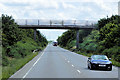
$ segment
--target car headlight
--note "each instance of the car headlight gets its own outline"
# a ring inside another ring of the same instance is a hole
[[[106,62],[106,64],[113,64],[110,62]]]

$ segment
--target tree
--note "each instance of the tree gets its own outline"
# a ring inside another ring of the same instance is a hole
[[[60,36],[59,36],[57,40],[59,45],[63,46],[64,48],[67,44],[68,43],[73,40],[75,39],[76,35],[76,31],[74,30],[69,30],[65,32]]]
[[[63,36],[59,36],[57,40],[59,45],[63,46],[64,47],[68,46],[66,45],[68,44],[73,40],[77,39],[76,38],[76,30],[69,30],[65,32],[61,35]],[[90,35],[91,30],[80,30],[79,33],[80,34],[79,37],[79,42],[81,43],[82,42],[84,37],[86,37],[89,33]]]
[[[116,45],[120,45],[120,23],[119,25],[111,23],[106,24],[103,28],[100,29],[100,37],[102,40],[102,44],[107,48],[108,48],[112,47]]]
[[[9,45],[9,46],[14,45],[17,41],[21,40],[20,30],[18,29],[18,25],[15,23],[13,18],[11,17],[13,16],[2,15],[2,27],[3,31],[2,36],[2,42],[3,40],[2,44],[4,48],[5,47]]]
[[[110,23],[119,24],[120,22],[120,16],[116,15],[112,15],[110,18],[106,17],[108,18],[104,18],[99,20],[97,26],[98,24],[98,28],[100,32],[100,29],[104,27],[106,24]]]

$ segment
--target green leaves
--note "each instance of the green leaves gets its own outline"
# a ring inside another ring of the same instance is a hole
[[[59,36],[57,40],[59,45],[63,46],[61,47],[66,47],[68,45],[70,44],[68,43],[72,43],[70,42],[76,39],[76,30],[69,30],[65,32],[61,35],[63,36]],[[83,42],[83,38],[86,37],[89,33],[90,35],[91,30],[79,30],[79,42],[82,43]],[[70,47],[69,45],[68,47]],[[76,43],[75,42],[75,44],[76,44]]]
[[[18,41],[21,39],[21,38],[20,34],[21,36],[19,29],[18,30],[18,26],[14,21],[14,19],[12,19],[12,16],[2,15],[2,27],[3,31],[2,35],[3,41],[2,39],[3,43],[2,44],[4,47],[13,45]]]
[[[100,38],[103,42],[104,39],[104,43],[103,43],[107,49],[108,48],[109,48],[116,45],[119,45],[120,41],[120,26],[116,24],[112,23],[110,23],[106,24],[103,28],[100,29],[100,36],[101,34]]]
[[[68,44],[73,40],[76,38],[76,31],[74,30],[69,30],[65,32],[61,35],[63,36],[59,36],[57,40],[59,45],[63,46],[64,47],[68,45],[66,44]]]
[[[37,33],[36,37],[37,37],[36,41],[34,41],[34,30],[32,29],[19,29],[17,24],[15,23],[13,18],[11,17],[13,16],[2,15],[2,27],[3,31],[2,36],[2,43],[4,50],[4,52],[2,52],[4,56],[5,58],[5,56],[13,58],[23,58],[28,55],[28,54],[32,52],[32,50],[39,49],[42,47],[42,48],[46,46],[47,44],[47,39],[42,35],[41,34],[38,30]],[[6,61],[6,58],[5,59]]]

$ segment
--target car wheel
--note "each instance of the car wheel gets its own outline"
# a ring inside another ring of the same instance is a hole
[[[88,69],[90,69],[89,64],[88,65]]]
[[[94,65],[90,64],[90,70],[93,70],[93,66]]]
[[[109,67],[111,68],[107,68],[108,71],[112,71],[112,66]]]

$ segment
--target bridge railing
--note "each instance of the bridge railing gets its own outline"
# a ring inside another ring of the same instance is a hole
[[[89,26],[94,27],[92,25],[96,24],[98,22],[94,21],[80,20],[52,20],[38,19],[16,19],[15,22],[19,25],[58,25],[65,26],[63,25],[74,26],[72,25],[77,26],[88,26],[91,27]]]

